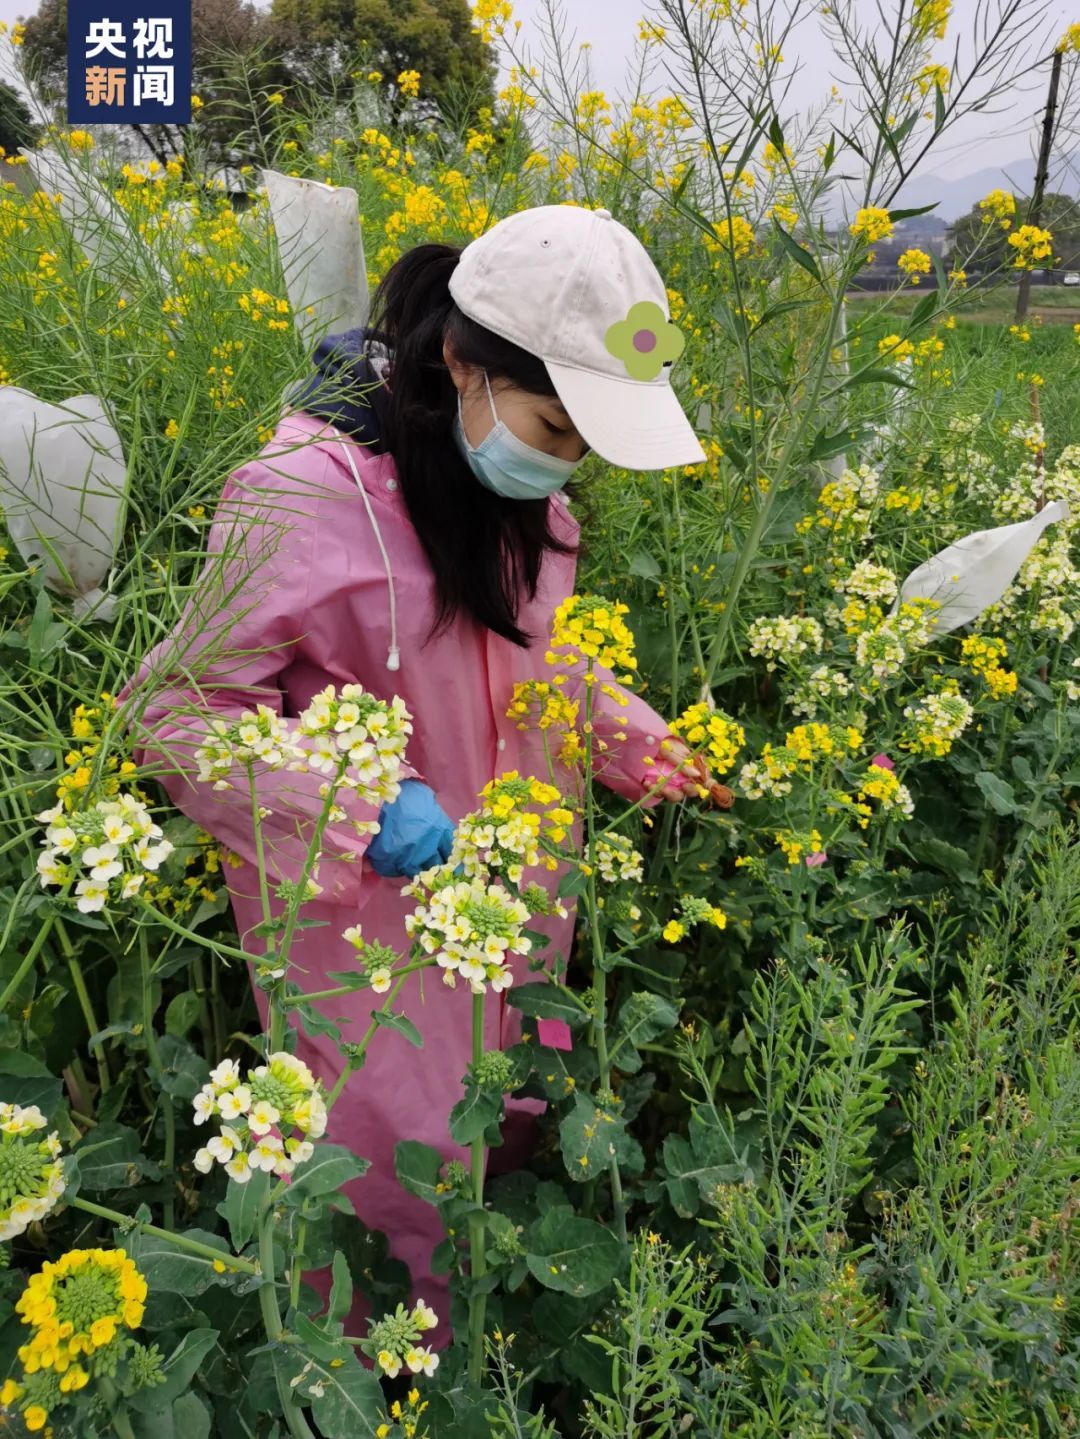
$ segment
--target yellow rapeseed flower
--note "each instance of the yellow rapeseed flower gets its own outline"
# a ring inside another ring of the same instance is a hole
[[[1025,224],[1008,236],[1008,242],[1017,252],[1012,265],[1016,268],[1033,268],[1037,262],[1051,258],[1053,253],[1052,235],[1049,230],[1033,225]]]
[[[857,212],[855,219],[849,226],[850,233],[856,237],[870,243],[889,238],[893,231],[894,225],[888,210],[881,207],[872,206],[860,208]]]
[[[919,276],[923,274],[929,274],[932,267],[931,256],[919,248],[910,248],[903,252],[897,261],[898,268],[910,278],[914,284],[919,283]]]

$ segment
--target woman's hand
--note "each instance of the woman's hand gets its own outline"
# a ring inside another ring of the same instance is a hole
[[[664,759],[675,767],[668,782],[660,792],[662,798],[671,802],[681,802],[687,793],[693,791],[697,782],[709,783],[708,767],[703,758],[698,757],[705,772],[706,779],[701,782],[696,766],[688,771],[677,768],[691,759],[691,751],[681,739],[669,737],[661,744],[658,763],[650,769],[651,779],[647,780],[647,788],[652,789],[660,776],[668,766],[663,764]]]
[[[403,876],[411,878],[424,869],[448,860],[454,837],[454,824],[438,803],[433,790],[423,781],[411,777],[401,781],[399,798],[383,805],[379,815],[380,828],[366,849],[367,861],[376,872],[385,877]]]

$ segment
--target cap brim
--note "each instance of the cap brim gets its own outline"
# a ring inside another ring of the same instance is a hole
[[[670,382],[652,383],[603,375],[546,359],[545,364],[558,395],[584,442],[611,464],[633,470],[650,470],[703,463],[707,458]]]

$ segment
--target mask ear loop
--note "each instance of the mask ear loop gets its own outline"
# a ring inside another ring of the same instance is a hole
[[[494,425],[498,425],[500,421],[496,411],[486,368],[482,370],[486,388],[493,419]],[[470,449],[476,449],[480,446],[471,446],[464,428],[461,391],[457,392],[457,400],[458,416],[462,435]]]
[[[486,367],[483,371],[486,388],[490,406],[495,424],[499,424],[499,418],[495,406]]]

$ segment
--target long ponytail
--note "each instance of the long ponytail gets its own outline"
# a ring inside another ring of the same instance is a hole
[[[499,496],[479,483],[459,451],[452,432],[458,396],[443,356],[444,339],[463,363],[479,366],[536,395],[557,395],[542,360],[472,321],[456,307],[448,283],[462,251],[448,244],[425,243],[408,250],[385,274],[373,298],[369,331],[392,352],[384,423],[386,448],[393,455],[405,504],[435,574],[439,604],[429,639],[464,610],[479,623],[524,647],[541,637],[527,634],[516,623],[521,594],[535,595],[545,549],[568,555],[576,550],[553,534],[549,525],[550,499],[520,500]],[[565,487],[568,499],[578,498],[573,479]]]

